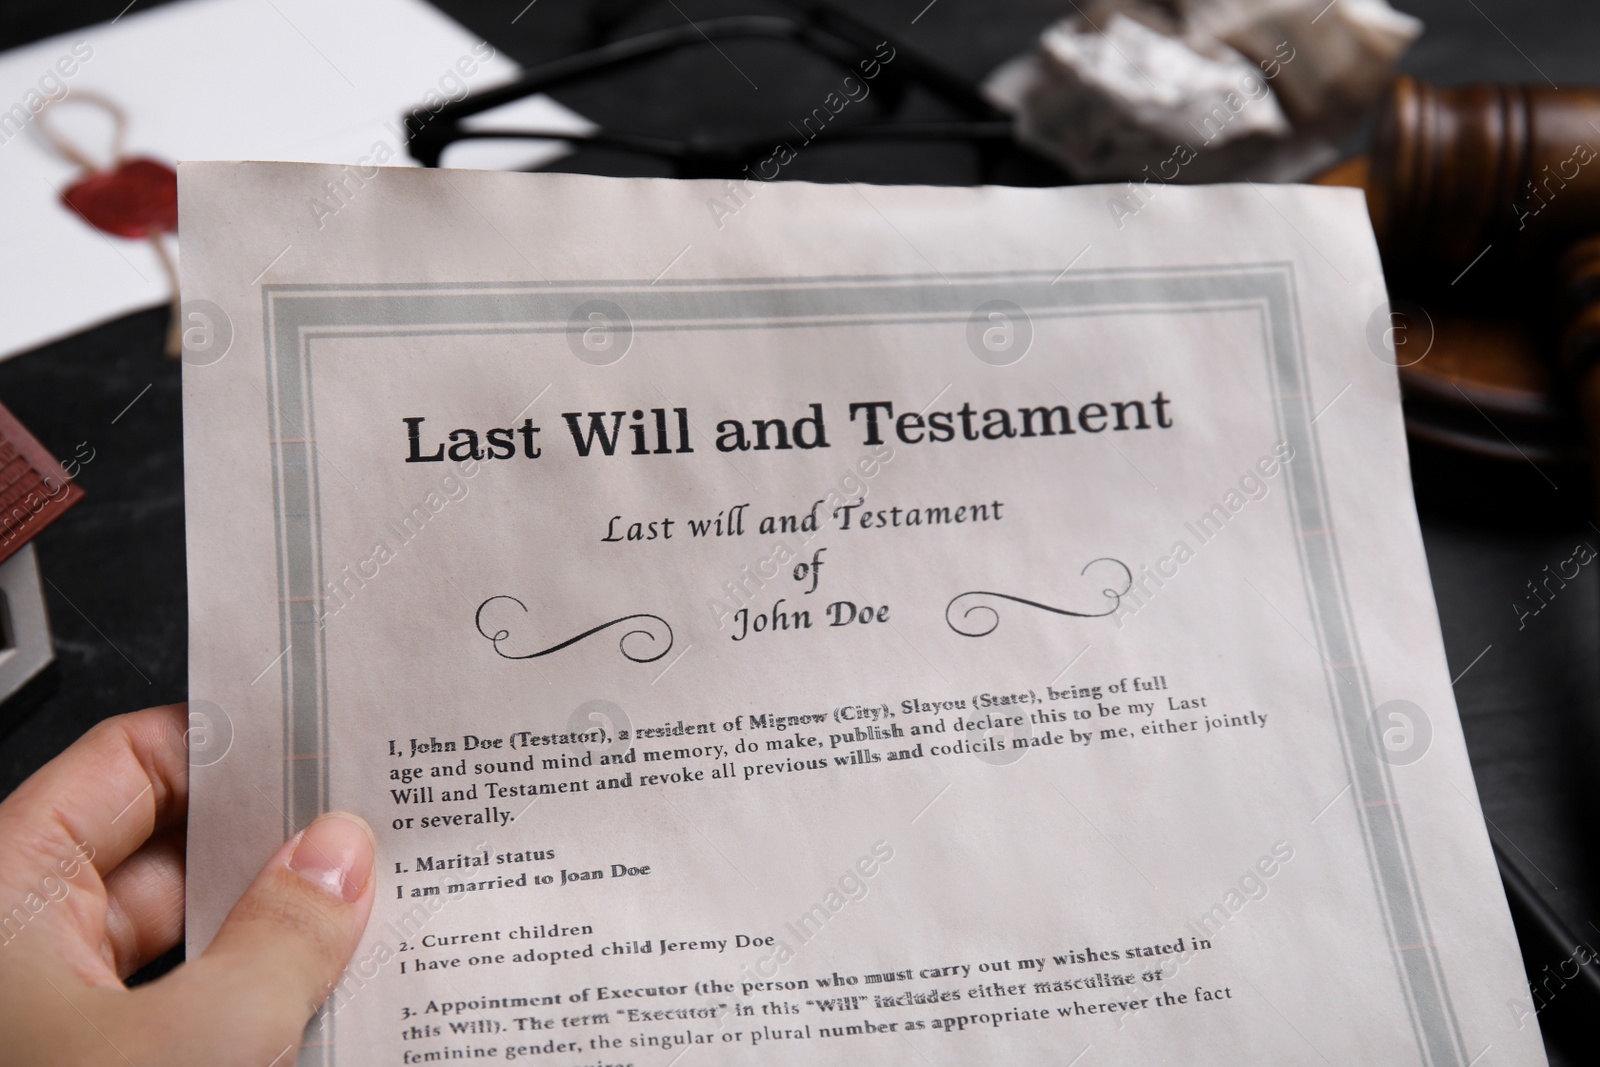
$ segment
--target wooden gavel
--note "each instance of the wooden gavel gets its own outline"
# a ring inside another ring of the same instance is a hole
[[[1510,364],[1535,373],[1521,376],[1523,384],[1540,381],[1542,390],[1523,389],[1503,412],[1514,417],[1534,392],[1566,400],[1572,388],[1589,437],[1592,473],[1600,480],[1600,89],[1485,85],[1438,88],[1400,77],[1377,120],[1365,189],[1391,292],[1421,295],[1441,311],[1474,322],[1484,313],[1516,321],[1535,342],[1518,349],[1480,330],[1432,372],[1435,387],[1446,383],[1485,418],[1489,417],[1467,392],[1493,393],[1494,369]],[[1569,960],[1581,941],[1496,845],[1497,860],[1520,933],[1547,959]],[[1600,965],[1584,960],[1576,987],[1589,1015],[1600,1005]],[[1531,461],[1496,423],[1494,428],[1529,465]],[[1555,359],[1539,361],[1534,353],[1553,348]],[[1553,364],[1554,377],[1544,378],[1541,362]]]
[[[1489,279],[1522,276],[1530,269],[1548,269],[1574,241],[1600,232],[1600,89],[1478,84],[1440,89],[1404,76],[1397,80],[1374,128],[1369,207],[1392,282],[1445,289],[1470,270]]]
[[[1391,289],[1469,316],[1487,311],[1520,320],[1545,349],[1555,348],[1556,395],[1573,388],[1591,441],[1591,456],[1600,456],[1600,89],[1478,84],[1440,89],[1404,76],[1396,82],[1375,123],[1366,195]]]

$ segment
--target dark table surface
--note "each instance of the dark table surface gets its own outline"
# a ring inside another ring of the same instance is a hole
[[[185,698],[187,642],[179,368],[161,356],[166,310],[134,314],[0,364],[0,397],[57,456],[70,456],[85,442],[95,455],[79,476],[88,498],[37,541],[55,637],[60,686],[38,709],[0,738],[0,796],[104,716]],[[1531,506],[1484,499],[1478,480],[1429,472],[1421,513],[1429,562],[1462,719],[1490,832],[1575,930],[1600,941],[1600,782],[1600,565],[1589,565],[1536,615],[1521,619],[1513,605],[1527,597],[1527,584],[1572,555],[1578,542],[1599,545],[1581,475],[1563,475]],[[1427,29],[1402,68],[1430,81],[1600,82],[1600,8],[1591,0],[1401,0],[1395,5],[1424,19]],[[633,30],[764,8],[759,0],[691,0],[635,6],[626,1],[449,0],[438,5],[524,65],[569,54],[593,44],[596,18],[616,17]],[[851,9],[973,80],[1029,45],[1039,29],[1075,6],[1049,0],[853,0]],[[630,86],[589,86],[556,94],[580,112],[638,130],[679,121],[687,88],[700,118],[733,122],[754,114],[806,113],[811,96],[775,75],[755,92],[732,71],[703,66],[642,76]],[[115,16],[127,1],[8,0],[0,12],[0,49]],[[1552,1047],[1552,1063],[1587,1062],[1587,1058]]]

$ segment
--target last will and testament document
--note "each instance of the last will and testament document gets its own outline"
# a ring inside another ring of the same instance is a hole
[[[1463,745],[1410,491],[1385,293],[1362,201],[1355,192],[1291,187],[964,189],[670,181],[208,162],[182,167],[185,436],[194,734],[188,939],[199,950],[272,847],[327,808],[361,812],[379,836],[379,902],[361,948],[300,1050],[301,1064],[978,1064],[1543,1064],[1541,1045]]]

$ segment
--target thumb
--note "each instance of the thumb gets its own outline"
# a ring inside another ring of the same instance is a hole
[[[279,849],[235,905],[204,954],[156,984],[188,1006],[183,1015],[199,1031],[186,1034],[179,1059],[186,1063],[203,1050],[216,1053],[193,1062],[274,1062],[290,1045],[298,1045],[305,1023],[334,987],[355,949],[369,917],[375,894],[374,839],[365,821],[349,813],[332,813],[322,816]]]

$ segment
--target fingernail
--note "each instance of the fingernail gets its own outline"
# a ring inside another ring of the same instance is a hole
[[[330,814],[320,817],[304,830],[288,861],[289,868],[307,880],[347,902],[354,902],[361,894],[371,876],[373,860],[373,841],[365,823],[352,815]]]

